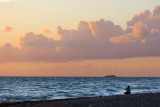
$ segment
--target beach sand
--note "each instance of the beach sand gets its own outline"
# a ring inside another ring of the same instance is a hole
[[[97,97],[85,98],[78,98],[66,99],[56,100],[38,101],[31,101],[15,103],[2,103],[1,102],[0,107],[160,107],[160,93],[145,93],[147,94],[142,94],[124,95],[106,96],[100,97],[102,96]]]

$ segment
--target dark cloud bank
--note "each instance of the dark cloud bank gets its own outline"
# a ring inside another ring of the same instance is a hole
[[[121,26],[117,25],[110,21],[106,21],[102,19],[98,21],[94,21],[86,22],[83,21],[79,22],[77,29],[73,30],[68,30],[61,27],[57,27],[57,33],[61,38],[61,40],[56,40],[47,37],[42,34],[37,35],[31,32],[26,34],[20,38],[20,48],[15,48],[10,43],[6,44],[0,48],[0,61],[6,62],[13,61],[21,61],[44,62],[62,62],[78,60],[102,59],[119,59],[124,58],[143,57],[160,56],[160,6],[156,6],[152,12],[146,10],[140,13],[141,14],[134,15],[132,19],[127,22],[127,29],[125,30],[122,29]]]

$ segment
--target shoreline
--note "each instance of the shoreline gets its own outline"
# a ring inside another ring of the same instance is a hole
[[[7,107],[44,107],[42,106],[49,107],[53,106],[60,107],[160,107],[160,93],[140,93],[140,94],[122,95],[105,96],[89,97],[72,98],[62,99],[49,100],[33,101],[16,102],[10,103],[0,103],[0,106]]]

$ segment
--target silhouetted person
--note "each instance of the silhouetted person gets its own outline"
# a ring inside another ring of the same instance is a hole
[[[129,85],[128,85],[125,90],[127,91],[123,94],[127,94],[125,95],[130,94],[131,94],[131,90]]]

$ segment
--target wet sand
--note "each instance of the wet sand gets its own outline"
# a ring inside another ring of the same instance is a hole
[[[100,97],[83,98],[78,98],[66,99],[56,100],[38,101],[31,101],[15,103],[2,103],[1,102],[0,107],[160,107],[160,93],[148,93],[144,94],[138,94],[128,95],[124,95],[108,96],[104,97],[98,96]]]

